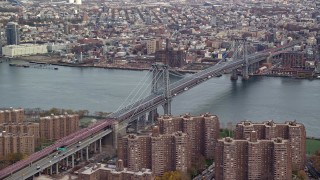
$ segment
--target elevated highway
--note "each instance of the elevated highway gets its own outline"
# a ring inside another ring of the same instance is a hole
[[[9,179],[16,180],[25,179],[39,172],[66,157],[71,156],[78,151],[82,149],[87,148],[89,144],[94,143],[99,139],[101,144],[101,138],[111,133],[117,129],[113,126],[116,121],[118,127],[122,128],[139,117],[155,109],[159,106],[164,104],[170,100],[163,95],[165,94],[152,94],[109,115],[106,120],[100,121],[94,125],[74,133],[61,139],[52,145],[40,151],[33,154],[26,159],[18,162],[0,171],[0,179]],[[221,74],[226,71],[234,70],[238,68],[243,67],[246,61],[243,59],[237,59],[233,61],[219,63],[214,66],[182,79],[170,85],[170,93],[172,98],[200,84],[217,75]],[[262,61],[271,56],[277,55],[282,51],[301,43],[300,39],[299,41],[294,41],[284,46],[252,54],[247,56],[248,64],[251,64]],[[67,147],[67,151],[57,155],[56,149],[63,146]],[[85,142],[79,147],[79,142]]]

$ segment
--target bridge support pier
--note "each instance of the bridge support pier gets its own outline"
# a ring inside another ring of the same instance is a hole
[[[56,166],[56,174],[59,174],[59,163],[57,161]]]
[[[145,114],[141,116],[137,119],[136,127],[135,131],[136,129],[136,133],[137,132],[142,129],[144,129],[146,120],[146,115]]]
[[[148,117],[149,122],[152,126],[153,125],[155,121],[158,116],[157,109],[153,109],[155,110],[150,111]]]
[[[72,154],[72,168],[74,168],[74,154]]]
[[[171,99],[167,99],[166,103],[163,105],[164,110],[164,114],[171,115]]]
[[[235,81],[239,79],[238,78],[237,70],[234,70],[233,69],[232,74],[230,78],[230,79]]]
[[[115,149],[117,149],[118,132],[119,126],[118,122],[114,122],[112,126],[112,132],[113,130],[112,139],[113,137],[112,141],[112,144]],[[101,147],[101,140],[100,142],[100,149]]]
[[[86,161],[89,161],[89,146],[87,146],[86,149]]]
[[[53,168],[51,164],[50,169],[50,174],[51,176],[53,172]]]
[[[66,164],[67,168],[69,166],[69,162],[68,158],[70,157],[67,157],[66,160]]]
[[[246,64],[243,68],[242,73],[242,80],[248,80],[249,78],[249,73],[248,72],[249,68]]]
[[[102,139],[99,139],[99,151],[101,154],[102,150]]]

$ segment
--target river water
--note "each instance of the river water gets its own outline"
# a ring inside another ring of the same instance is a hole
[[[273,119],[277,122],[281,122],[287,120],[296,120],[305,124],[308,136],[313,136],[320,137],[320,80],[302,80],[285,78],[263,77],[255,77],[245,82],[239,80],[236,82],[232,82],[229,75],[223,75],[222,77],[216,78],[212,78],[208,81],[174,98],[172,105],[172,114],[177,115],[189,112],[196,115],[201,113],[210,112],[219,116],[221,122],[224,126],[229,122],[235,123],[245,119],[256,121],[269,120]],[[38,69],[32,68],[12,67],[6,62],[0,64],[0,107],[17,107],[32,108],[39,107],[45,109],[53,108],[51,107],[74,109],[87,109],[93,112],[98,111],[111,112],[117,110],[130,93],[148,72],[146,71],[136,71],[116,70],[92,68],[81,68],[59,67],[59,70]],[[138,88],[145,95],[150,92],[150,79],[142,83]]]

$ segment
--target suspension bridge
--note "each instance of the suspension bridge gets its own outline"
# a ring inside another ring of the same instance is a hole
[[[55,168],[55,173],[59,173],[59,162],[63,162],[73,168],[75,165],[75,159],[77,155],[81,154],[81,158],[89,159],[89,150],[98,151],[102,152],[102,139],[110,135],[112,136],[113,147],[117,147],[117,135],[130,124],[134,123],[136,128],[144,127],[146,123],[153,124],[156,116],[158,107],[163,105],[164,114],[171,114],[171,102],[173,98],[208,80],[213,77],[218,76],[226,72],[232,72],[231,80],[237,80],[237,69],[242,70],[242,78],[245,80],[249,78],[250,73],[259,67],[259,64],[267,59],[278,56],[284,51],[289,50],[294,46],[302,43],[302,40],[293,41],[283,46],[263,51],[262,52],[248,53],[246,41],[238,40],[235,44],[232,58],[228,61],[222,60],[213,66],[197,73],[183,78],[173,83],[170,83],[169,74],[170,74],[168,66],[164,64],[154,64],[150,73],[147,73],[116,111],[109,115],[106,120],[100,121],[90,127],[82,129],[74,133],[59,140],[52,145],[42,150],[31,155],[26,159],[20,161],[0,171],[0,179],[20,180],[29,178],[36,174],[47,170],[52,174]],[[140,84],[145,83],[150,76],[147,75],[152,73],[151,82],[147,89]],[[66,148],[66,151],[57,153],[56,149],[61,148]],[[151,87],[151,94],[146,96],[150,90],[149,87]],[[132,103],[132,99],[138,99]],[[148,112],[148,118],[145,117]]]

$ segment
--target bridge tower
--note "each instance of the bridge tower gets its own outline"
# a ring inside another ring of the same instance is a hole
[[[231,48],[231,52],[232,51],[234,52],[232,58],[232,60],[234,60],[242,58],[241,54],[242,52],[243,39],[234,39],[233,44]],[[235,70],[232,70],[231,80],[238,80],[238,74],[237,69],[233,69]]]
[[[242,71],[242,80],[248,80],[249,78],[249,64],[247,54],[248,53],[247,48],[247,44],[246,40],[243,40],[243,59],[245,60],[244,63]]]
[[[169,89],[170,82],[169,73],[169,69],[168,65],[161,63],[157,63],[152,65],[153,72],[152,83],[151,93],[152,95],[156,95],[163,94],[163,97],[164,95],[166,101],[163,105],[164,110],[164,114],[171,114],[171,100],[172,102],[170,87]],[[149,116],[148,118],[151,124],[153,124],[155,119],[158,116],[157,109],[155,109],[149,112]]]
[[[242,79],[245,80],[249,79],[249,65],[247,55],[247,43],[245,39],[236,39],[235,38],[233,47],[234,53],[232,57],[233,60],[240,59],[244,58],[245,62],[242,67]],[[231,80],[237,80],[238,78],[237,71],[236,69],[232,71]]]

